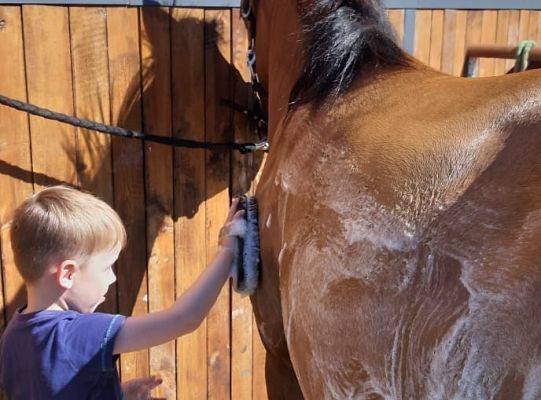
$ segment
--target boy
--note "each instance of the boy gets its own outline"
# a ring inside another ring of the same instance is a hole
[[[0,341],[0,387],[10,400],[29,399],[118,399],[131,394],[138,398],[147,398],[148,392],[161,382],[154,378],[146,378],[128,383],[121,388],[114,362],[118,354],[144,349],[164,343],[195,330],[206,316],[230,274],[233,240],[229,234],[230,226],[242,217],[243,211],[236,212],[238,199],[234,199],[225,224],[220,233],[219,248],[213,260],[193,285],[169,309],[136,317],[130,317],[92,312],[104,301],[108,287],[117,279],[112,268],[126,242],[126,234],[119,216],[104,202],[91,195],[63,186],[54,186],[39,192],[22,203],[14,213],[11,229],[11,240],[15,263],[24,280],[28,297],[28,305],[15,312]]]

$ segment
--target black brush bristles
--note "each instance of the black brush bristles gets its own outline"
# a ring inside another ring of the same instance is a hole
[[[247,196],[240,196],[238,210],[245,210],[245,216],[243,226],[238,229],[237,235],[237,250],[233,262],[232,276],[234,290],[242,294],[251,295],[257,287],[259,280],[260,256],[259,228],[258,219],[258,208],[256,198]]]

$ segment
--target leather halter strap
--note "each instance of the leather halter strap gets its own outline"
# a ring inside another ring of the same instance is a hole
[[[240,6],[241,17],[243,18],[248,31],[247,65],[250,75],[252,90],[257,100],[258,111],[264,116],[262,99],[268,97],[268,93],[261,83],[260,79],[256,71],[256,57],[255,46],[256,24],[256,17],[254,11],[254,0],[242,0]]]

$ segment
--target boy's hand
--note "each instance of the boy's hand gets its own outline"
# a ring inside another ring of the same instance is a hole
[[[229,210],[228,215],[223,227],[221,228],[219,236],[219,246],[226,249],[233,250],[233,241],[232,237],[230,233],[232,223],[236,220],[243,218],[245,212],[244,210],[236,211],[239,203],[239,197],[233,198],[231,206]]]
[[[151,376],[149,377],[139,378],[127,381],[121,384],[121,387],[125,400],[166,400],[163,398],[159,398],[151,397],[150,394],[151,391],[162,383],[162,379],[156,376]]]

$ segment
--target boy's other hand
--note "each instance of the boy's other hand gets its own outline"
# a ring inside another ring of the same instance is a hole
[[[157,376],[149,376],[151,377],[138,378],[121,383],[121,387],[125,400],[166,400],[164,398],[151,397],[150,392],[162,383],[162,379]]]
[[[245,210],[236,211],[239,203],[239,197],[234,197],[232,203],[229,210],[228,215],[223,227],[221,228],[219,236],[219,247],[226,248],[232,250],[233,244],[233,240],[231,234],[230,235],[231,226],[234,222],[236,220],[242,219],[245,213]]]

